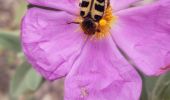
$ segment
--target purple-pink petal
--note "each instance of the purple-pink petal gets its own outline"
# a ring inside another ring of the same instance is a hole
[[[52,8],[60,10],[67,12],[71,14],[77,14],[75,15],[79,14],[79,0],[27,0],[28,2],[29,3],[34,5],[38,5],[39,6]]]
[[[116,13],[118,17],[117,25],[114,26],[112,30],[112,35],[116,41],[117,45],[125,52],[136,66],[147,75],[158,75],[167,71],[170,70],[170,1],[168,0],[161,0],[157,2],[150,5],[147,5],[143,7],[139,7],[120,11]]]
[[[63,11],[57,11],[59,12],[45,10],[37,8],[32,8],[27,11],[27,13],[24,18],[22,24],[22,30],[21,28],[22,34],[21,38],[22,40],[22,44],[23,50],[27,58],[37,71],[39,71],[45,78],[49,80],[53,80],[57,78],[65,76],[69,71],[72,65],[80,53],[82,48],[85,41],[79,29],[79,26],[75,24],[67,24],[67,22],[73,21],[76,17]]]
[[[79,13],[79,1],[81,0],[27,0],[29,3],[40,6],[52,8],[61,10],[74,14],[78,15]],[[132,4],[138,1],[141,1],[139,0],[110,0],[110,3],[113,8],[114,12],[115,11],[127,8]]]
[[[140,77],[133,67],[127,62],[118,50],[114,43],[112,37],[111,39],[111,36],[101,40],[88,40],[83,49],[81,54],[78,58],[73,65],[73,66],[69,73],[66,77],[65,82],[65,100],[139,100],[140,95],[141,91],[141,81]]]
[[[110,0],[110,3],[114,11],[116,11],[124,9],[130,7],[130,5],[136,2],[140,1],[142,0]]]

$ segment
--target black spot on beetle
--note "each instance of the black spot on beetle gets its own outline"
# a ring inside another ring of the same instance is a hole
[[[99,21],[102,17],[103,16],[95,15],[94,17],[96,21]]]
[[[95,3],[95,8],[97,11],[104,12],[104,6],[103,6],[96,4]]]
[[[88,7],[89,3],[90,2],[84,1],[81,3],[81,7]]]
[[[85,14],[84,10],[83,12],[82,10],[80,13],[81,16],[84,16]]]
[[[96,0],[100,3],[103,3],[105,1],[103,0]]]

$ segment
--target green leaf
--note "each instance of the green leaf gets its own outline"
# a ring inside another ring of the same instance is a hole
[[[170,100],[170,94],[169,96],[170,90],[170,73],[167,73],[167,74],[160,76],[152,92],[151,100]]]
[[[20,43],[19,38],[18,36],[17,38],[17,36],[5,33],[0,33],[0,46],[1,48],[5,48],[16,51],[16,52],[21,51]]]
[[[151,99],[152,92],[156,82],[157,82],[157,81],[159,77],[150,77],[145,75],[141,73],[139,74],[141,75],[143,84],[142,85],[142,92],[140,100],[151,100],[150,97]]]
[[[16,99],[24,95],[25,94],[32,93],[36,91],[40,86],[42,82],[42,77],[35,72],[29,64],[25,62],[24,64],[17,69],[16,73],[12,79],[10,86],[10,96],[12,99]]]
[[[170,92],[170,73],[167,73],[158,77],[151,77],[145,76],[142,74],[141,74],[143,82],[143,86],[142,93],[140,100],[170,100],[170,94],[169,96]]]

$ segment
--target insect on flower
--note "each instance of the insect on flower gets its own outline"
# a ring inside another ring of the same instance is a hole
[[[101,38],[107,35],[109,31],[111,23],[114,17],[113,15],[112,17],[112,10],[110,4],[110,0],[80,0],[79,4],[80,8],[80,14],[81,18],[80,18],[74,22],[72,22],[70,23],[80,24],[81,27],[85,34],[90,35],[94,35],[98,38]]]

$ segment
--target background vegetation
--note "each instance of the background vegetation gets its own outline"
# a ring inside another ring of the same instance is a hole
[[[22,52],[20,45],[20,38],[19,40],[20,32],[20,25],[21,19],[24,14],[26,10],[27,5],[25,1],[26,0],[0,0],[0,100],[62,100],[63,98],[63,81],[61,80],[54,82],[48,82],[46,81],[32,69],[31,65],[27,63]]]
[[[0,100],[63,100],[63,79],[55,81],[56,82],[48,82],[46,81],[32,69],[31,65],[27,63],[22,52],[20,45],[20,38],[19,40],[20,33],[19,28],[20,30],[20,21],[26,10],[26,2],[23,0],[0,0]],[[165,74],[159,77],[147,77],[141,74],[141,76],[143,79],[143,85],[144,83],[143,90],[141,100],[170,100],[170,73]]]

